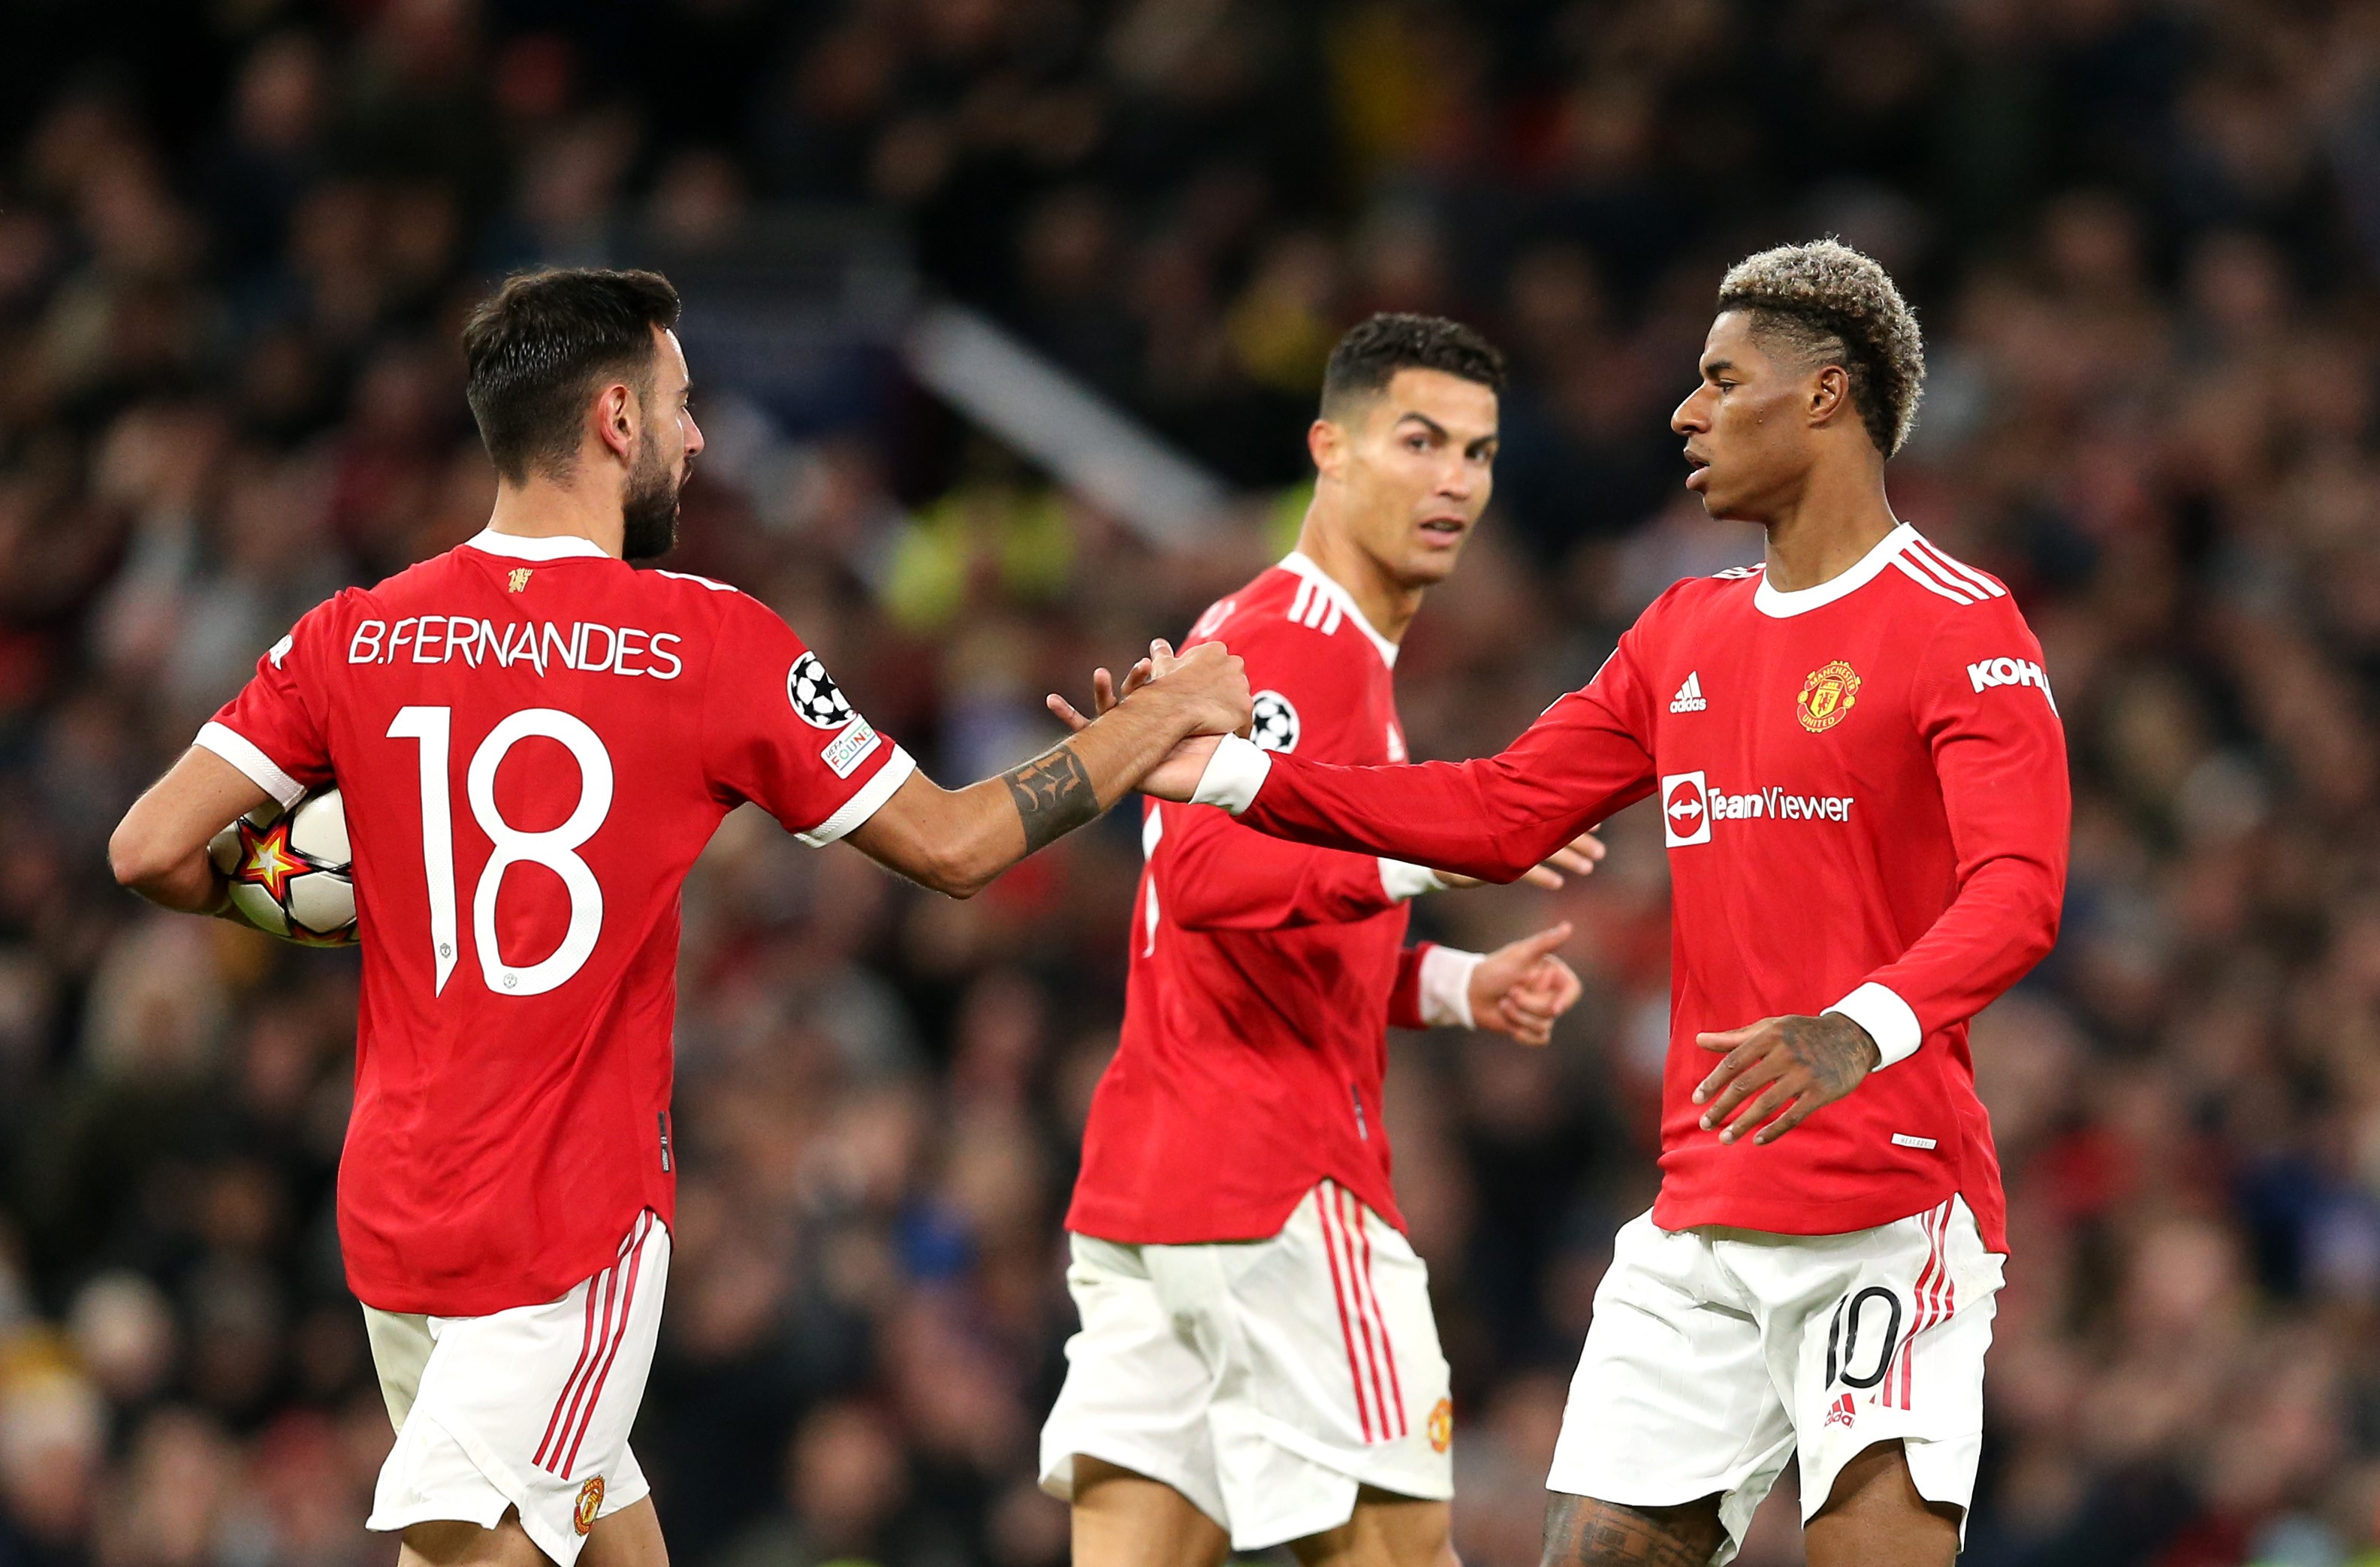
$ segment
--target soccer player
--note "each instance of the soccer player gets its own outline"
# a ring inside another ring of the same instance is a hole
[[[1386,1026],[1477,1026],[1541,1045],[1580,986],[1552,950],[1571,933],[1562,924],[1484,956],[1429,944],[1402,948],[1409,899],[1448,882],[1412,863],[1269,840],[1217,809],[1149,802],[1122,1043],[1093,1099],[1072,1210],[1070,1286],[1082,1318],[1065,1382],[1041,1439],[1044,1486],[1073,1503],[1076,1567],[1212,1567],[1228,1552],[1291,1544],[1302,1561],[1429,1567],[1448,1558],[1451,1403],[1422,1262],[1402,1233],[1381,1111]],[[1309,445],[1318,479],[1295,552],[1199,617],[1189,645],[1223,637],[1247,663],[1257,745],[1274,754],[1375,765],[1406,759],[1390,680],[1397,652],[1427,588],[1449,576],[1489,498],[1503,369],[1500,353],[1470,328],[1435,318],[1382,314],[1354,327],[1331,353]],[[1564,868],[1584,871],[1602,847],[1589,839],[1557,854]]]
[[[1937,549],[1889,510],[1884,468],[1910,430],[1924,370],[1918,326],[1881,267],[1827,241],[1755,254],[1725,275],[1694,389],[1671,419],[1706,511],[1766,528],[1765,565],[1677,583],[1642,615],[1587,687],[1560,698],[1500,756],[1457,764],[1342,769],[1232,740],[1194,742],[1143,783],[1151,793],[1224,805],[1246,824],[1293,839],[1509,880],[1584,825],[1650,793],[1658,796],[1673,880],[1673,991],[1658,1203],[1616,1237],[1548,1480],[1548,1567],[1726,1561],[1786,1461],[1797,1452],[1808,1558],[1817,1567],[1947,1564],[1957,1551],[1980,1446],[1982,1371],[2005,1248],[2002,1191],[1985,1115],[1973,1089],[1967,1023],[2053,944],[2066,870],[2070,803],[2062,732],[2036,642],[2004,584]]]
[[[680,884],[724,814],[748,799],[815,845],[845,839],[890,868],[959,897],[1106,807],[1182,737],[1245,722],[1247,691],[1236,660],[1219,648],[1152,654],[1160,674],[1090,729],[999,778],[945,793],[851,708],[811,651],[763,604],[719,582],[630,565],[673,545],[680,487],[699,451],[672,285],[652,273],[570,270],[516,275],[472,312],[464,333],[470,404],[500,480],[491,524],[468,544],[310,611],[123,821],[110,845],[118,880],[169,908],[222,913],[226,885],[205,854],[212,834],[247,810],[336,783],[352,842],[363,962],[355,1097],[338,1188],[342,1248],[398,1439],[381,1475],[370,1527],[402,1532],[402,1562],[535,1564],[661,1567],[666,1552],[628,1434],[648,1376],[670,1257],[674,1159],[669,1118]]]

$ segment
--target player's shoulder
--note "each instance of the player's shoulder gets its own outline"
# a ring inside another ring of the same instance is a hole
[[[1342,588],[1301,555],[1293,554],[1208,607],[1194,625],[1186,642],[1219,640],[1245,658],[1288,659],[1304,667],[1325,668],[1342,662],[1354,669],[1393,662],[1394,646],[1378,636]]]
[[[1949,648],[2007,644],[2010,652],[2034,646],[2034,636],[2015,595],[2002,578],[1959,559],[1912,529],[1891,558],[1881,578],[1897,589],[1889,611],[1895,623],[1911,637]]]
[[[1954,556],[1911,528],[1888,563],[1894,573],[1919,592],[1928,615],[1979,618],[1961,612],[1984,611],[1986,616],[2015,613],[2015,601],[2005,581]]]
[[[1638,615],[1634,628],[1639,635],[1653,634],[1703,613],[1738,603],[1748,605],[1753,603],[1765,569],[1758,564],[1727,568],[1718,573],[1683,577],[1670,584]]]

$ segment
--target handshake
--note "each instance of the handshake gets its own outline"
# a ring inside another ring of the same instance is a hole
[[[1183,737],[1130,786],[1155,797],[1176,802],[1190,801],[1222,735],[1250,734],[1252,698],[1243,661],[1219,642],[1201,643],[1178,653],[1162,638],[1151,642],[1148,655],[1131,666],[1120,686],[1107,668],[1096,669],[1093,679],[1094,714],[1087,717],[1062,696],[1052,693],[1045,699],[1050,711],[1078,734],[1126,702],[1166,708],[1172,727]]]

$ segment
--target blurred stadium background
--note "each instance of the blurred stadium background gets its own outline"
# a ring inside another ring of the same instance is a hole
[[[353,963],[144,911],[103,872],[106,830],[299,611],[475,531],[492,489],[459,395],[458,315],[488,280],[531,261],[648,262],[678,279],[711,448],[687,497],[682,565],[748,585],[800,627],[869,714],[953,781],[1004,767],[1052,737],[1038,698],[1188,620],[1282,544],[1302,504],[1302,431],[1334,334],[1376,307],[1459,313],[1499,336],[1517,361],[1491,522],[1415,627],[1399,685],[1419,755],[1490,751],[1593,669],[1621,626],[1670,579],[1750,558],[1757,540],[1683,504],[1668,410],[1685,389],[1722,265],[1756,246],[1836,232],[1881,258],[1920,305],[1934,369],[1914,448],[1892,470],[1900,515],[2014,583],[2047,649],[2076,762],[2076,858],[2061,950],[1974,1033],[2015,1209],[1974,1567],[2308,1567],[2380,1560],[2380,6],[2307,0],[0,0],[0,1567],[295,1567],[387,1560],[358,1525],[388,1433],[329,1220],[351,1043]],[[1033,1441],[1071,1325],[1057,1226],[1088,1091],[1114,1039],[1136,832],[1111,820],[956,905],[738,816],[688,888],[681,1032],[682,1250],[639,1448],[686,1567],[1041,1567],[1065,1558],[1064,1511],[1032,1488]],[[1543,1053],[1481,1038],[1399,1039],[1390,1093],[1402,1196],[1435,1275],[1463,1413],[1457,1544],[1470,1567],[1530,1567],[1561,1395],[1613,1227],[1645,1203],[1668,938],[1659,835],[1635,812],[1586,886],[1443,896],[1424,919],[1472,946],[1568,916],[1589,998]],[[1801,1560],[1775,1503],[1745,1561]]]

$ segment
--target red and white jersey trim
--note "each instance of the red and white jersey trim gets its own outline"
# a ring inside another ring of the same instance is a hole
[[[1281,568],[1294,574],[1300,579],[1285,615],[1287,620],[1332,636],[1343,623],[1351,621],[1374,647],[1386,665],[1393,669],[1400,646],[1380,635],[1344,588],[1302,552],[1293,552],[1280,563]]]

